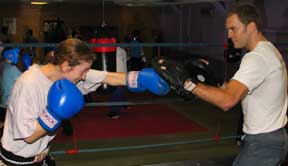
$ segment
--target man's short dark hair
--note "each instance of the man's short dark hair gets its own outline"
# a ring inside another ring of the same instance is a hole
[[[262,19],[260,13],[260,12],[257,7],[252,4],[244,3],[237,3],[230,8],[228,12],[228,16],[230,16],[234,14],[236,14],[239,18],[242,23],[246,25],[252,22],[253,22],[256,24],[258,31],[262,31]]]

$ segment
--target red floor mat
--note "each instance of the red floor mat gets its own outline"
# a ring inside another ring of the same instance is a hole
[[[155,136],[160,135],[181,133],[204,132],[208,131],[208,129],[200,125],[189,119],[180,113],[171,108],[167,105],[163,104],[151,104],[147,105],[142,105],[130,106],[128,109],[122,110],[121,114],[119,119],[108,119],[106,115],[108,111],[108,107],[87,107],[83,110],[75,117],[72,120],[72,122],[77,140],[94,140],[99,139],[122,138],[132,137],[149,136]],[[73,136],[63,136],[61,126],[57,134],[55,141],[63,141],[72,140]]]

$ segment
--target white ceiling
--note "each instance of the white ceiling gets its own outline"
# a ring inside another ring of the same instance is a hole
[[[103,2],[104,1],[106,5],[107,4],[125,6],[157,6],[174,5],[198,3],[209,2],[223,1],[227,1],[228,0],[32,0],[34,1],[47,1],[50,3],[59,3],[63,2],[70,3],[82,3],[93,4],[102,4]],[[31,0],[0,0],[0,3],[30,3]]]

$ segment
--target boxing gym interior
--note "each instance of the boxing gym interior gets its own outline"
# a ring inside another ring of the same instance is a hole
[[[286,63],[287,57],[288,23],[287,19],[288,9],[288,1],[280,0],[40,0],[38,5],[32,4],[33,0],[0,0],[0,26],[6,30],[12,44],[19,44],[22,48],[35,47],[35,55],[32,63],[45,63],[47,58],[46,49],[69,37],[76,37],[90,44],[98,58],[92,68],[100,70],[115,71],[116,58],[115,52],[110,52],[105,62],[100,57],[104,54],[93,45],[98,44],[108,44],[94,39],[101,38],[107,34],[113,34],[108,42],[124,49],[127,55],[127,70],[131,71],[151,67],[151,60],[155,57],[168,57],[187,64],[196,59],[202,59],[208,63],[208,67],[198,71],[214,86],[220,87],[231,78],[239,66],[244,50],[235,49],[227,37],[225,26],[226,10],[235,2],[249,2],[254,4],[260,9],[264,24],[263,32],[267,38],[275,44],[282,54]],[[166,96],[157,96],[147,91],[139,93],[129,92],[125,87],[122,92],[125,97],[114,101],[112,96],[117,88],[104,85],[96,91],[85,96],[86,106],[76,116],[62,124],[57,131],[56,137],[51,143],[50,152],[58,165],[63,166],[187,166],[228,166],[232,164],[241,146],[242,126],[241,104],[238,104],[230,110],[226,112],[192,95],[185,95],[180,96],[172,89]],[[137,47],[141,53],[141,62],[135,64],[131,59],[132,47]],[[29,29],[33,31],[33,35],[39,43],[24,43],[25,32]],[[117,115],[108,114],[116,105],[118,111]],[[282,165],[288,165],[285,161]]]

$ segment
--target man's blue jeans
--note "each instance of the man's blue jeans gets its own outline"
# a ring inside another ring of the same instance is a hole
[[[275,131],[268,133],[251,135],[249,134],[245,134],[243,138],[244,143],[242,148],[236,158],[233,164],[233,166],[280,166],[281,162],[285,159],[287,153],[288,145],[287,134],[285,129],[283,128],[282,128]]]

